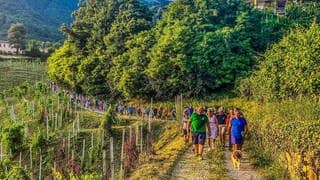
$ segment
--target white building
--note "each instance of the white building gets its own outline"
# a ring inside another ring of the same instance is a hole
[[[8,41],[6,41],[0,40],[0,54],[15,54],[16,52],[16,48],[15,48],[11,45],[10,45]],[[23,53],[23,51],[19,49],[18,53],[21,54]]]

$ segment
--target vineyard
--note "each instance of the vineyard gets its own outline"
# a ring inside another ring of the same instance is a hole
[[[20,85],[26,81],[28,81],[33,84],[34,83],[38,81],[44,81],[46,78],[44,71],[45,73],[45,66],[43,62],[38,61],[18,60],[20,59],[12,60],[1,60],[0,58],[0,91],[6,89],[7,89]]]
[[[165,146],[170,139],[162,139],[158,141],[157,134],[164,133],[166,126],[163,121],[153,121],[148,128],[147,122],[117,117],[113,114],[111,109],[104,115],[82,109],[78,105],[71,102],[69,97],[62,93],[53,93],[48,85],[38,82],[34,86],[26,83],[21,86],[5,91],[1,95],[0,113],[1,121],[1,143],[0,154],[1,168],[0,178],[12,178],[16,179],[29,177],[30,178],[42,178],[54,176],[59,179],[69,177],[77,177],[97,179],[99,177],[115,177],[119,178],[130,172],[139,163],[138,160],[139,153],[145,157],[150,153],[153,148],[151,144],[153,140],[159,144],[155,146],[154,151]],[[169,127],[169,137],[178,132]],[[173,122],[167,122],[168,126],[175,126]]]

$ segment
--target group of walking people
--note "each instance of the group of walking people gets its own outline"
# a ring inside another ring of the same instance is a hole
[[[203,159],[203,151],[206,140],[208,141],[209,149],[210,151],[218,138],[221,146],[225,147],[227,141],[229,144],[229,148],[234,151],[242,149],[243,139],[244,133],[248,131],[248,126],[247,122],[239,108],[230,108],[227,114],[225,108],[221,107],[217,110],[214,108],[198,107],[195,112],[192,107],[188,107],[190,108],[185,109],[183,115],[183,128],[184,138],[186,142],[189,142],[190,135],[192,137],[193,149],[196,156],[199,156],[199,159]],[[228,141],[225,140],[228,139]]]
[[[138,104],[139,105],[134,105],[131,103],[126,103],[120,102],[113,106],[115,111],[120,115],[135,116],[143,119],[147,119],[149,118],[153,119],[176,120],[176,111],[175,107],[165,107],[161,106],[159,107],[153,106],[155,107],[146,106]],[[111,105],[108,101],[83,95],[84,94],[79,94],[73,91],[66,90],[60,87],[54,82],[50,82],[48,85],[53,93],[59,93],[61,92],[70,98],[70,102],[77,105],[90,110],[94,111],[103,112],[107,110]]]

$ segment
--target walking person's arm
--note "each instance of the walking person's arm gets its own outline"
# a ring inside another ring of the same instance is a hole
[[[231,131],[231,118],[228,125],[228,129],[227,130],[230,135]]]
[[[208,134],[208,136],[212,136],[211,135],[210,123],[208,123],[210,122],[206,123]]]

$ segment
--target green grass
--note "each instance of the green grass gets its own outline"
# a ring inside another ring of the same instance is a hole
[[[174,166],[176,161],[182,153],[186,150],[187,146],[184,141],[180,136],[181,134],[179,130],[178,123],[176,122],[167,122],[165,123],[161,123],[162,128],[156,128],[157,132],[154,133],[156,138],[153,144],[153,148],[155,152],[155,155],[144,156],[144,161],[140,163],[138,167],[130,174],[130,179],[167,179],[171,171]]]

